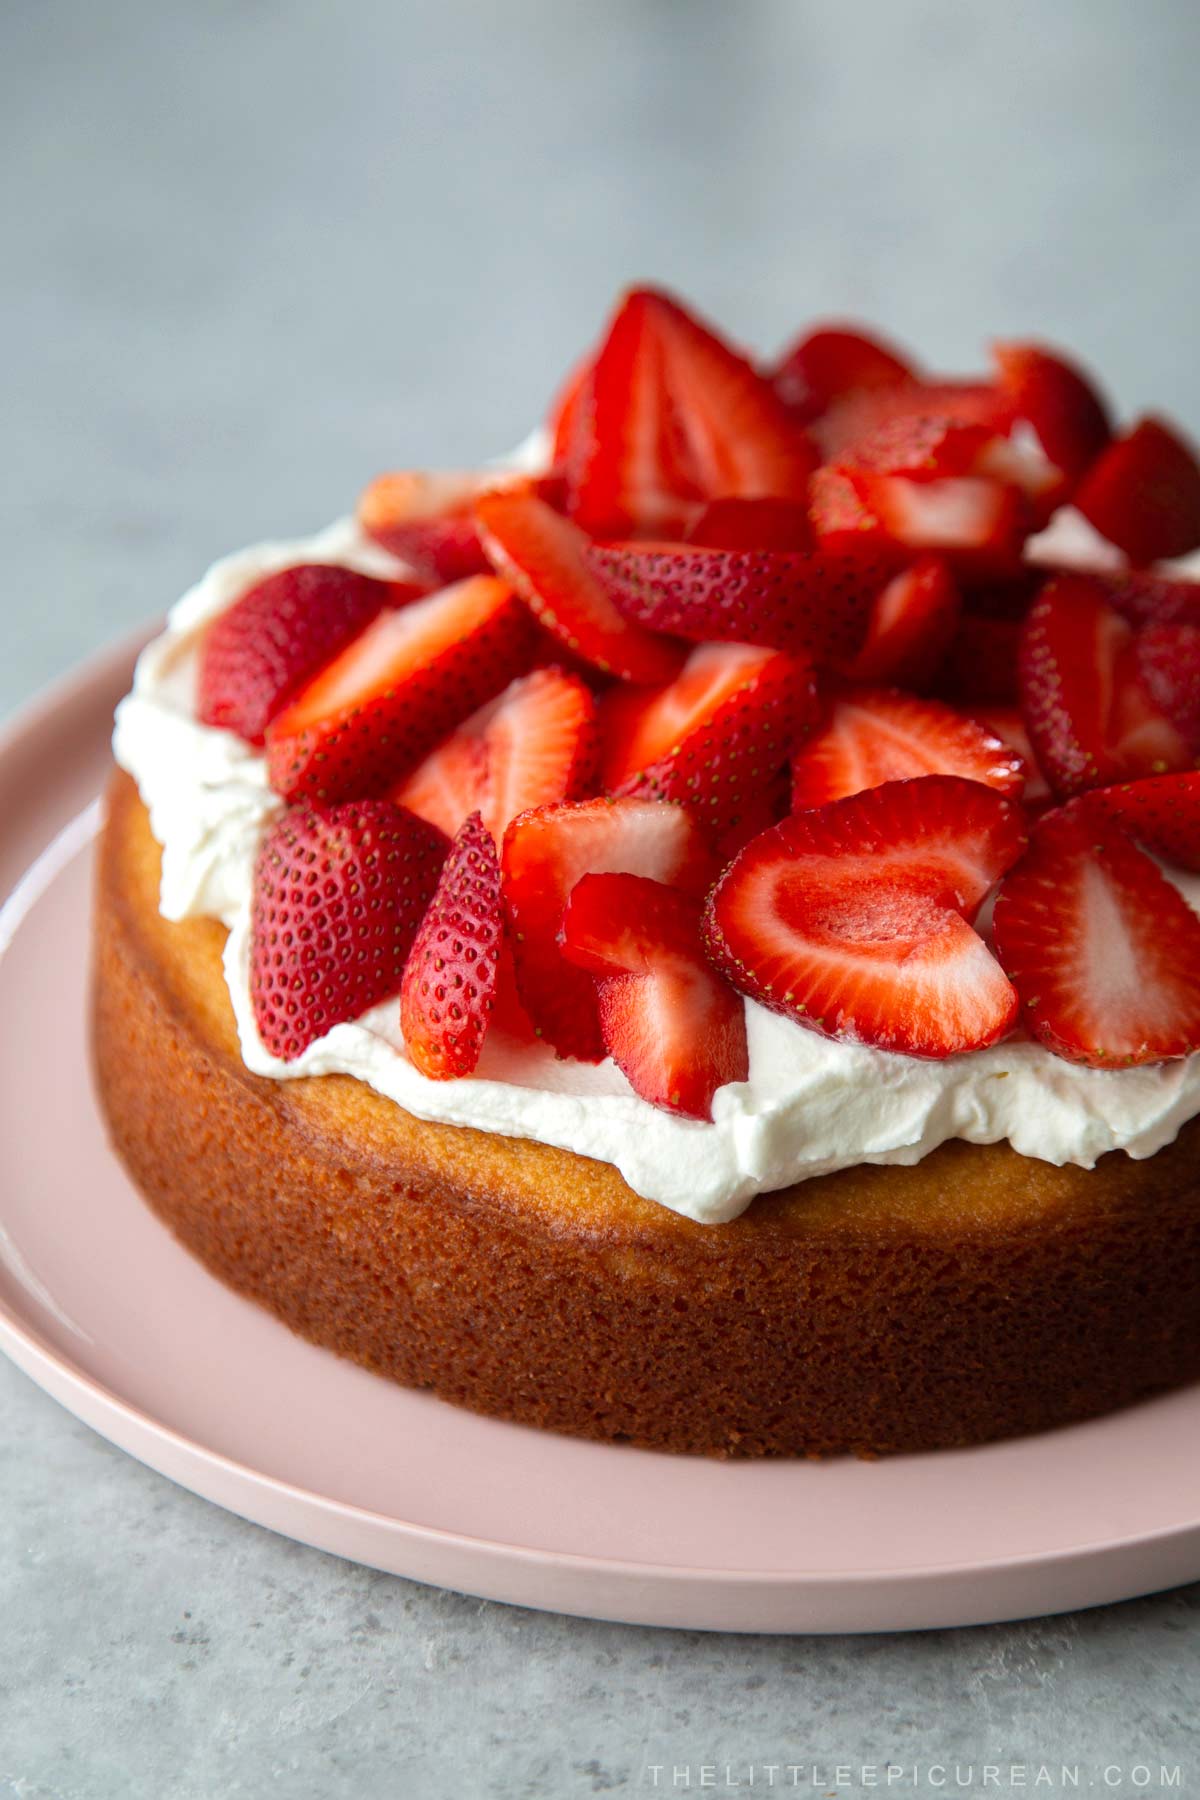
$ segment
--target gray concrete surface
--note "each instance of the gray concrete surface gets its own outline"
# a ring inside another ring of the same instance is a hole
[[[968,368],[988,333],[1055,334],[1097,363],[1123,407],[1164,406],[1200,430],[1200,366],[1193,354],[1200,173],[1195,97],[1200,12],[1183,0],[1072,0],[991,8],[958,0],[636,0],[413,4],[8,0],[0,14],[0,528],[5,569],[0,711],[178,593],[212,555],[251,538],[314,528],[385,463],[470,461],[519,437],[623,281],[640,274],[675,283],[747,339],[773,346],[810,314],[852,310],[878,316],[931,360]],[[706,1765],[745,1781],[745,1764],[821,1765],[811,1792],[845,1791],[832,1766],[896,1763],[893,1792],[992,1792],[982,1765],[1083,1763],[1081,1786],[1179,1766],[1178,1793],[1200,1793],[1200,1588],[1067,1619],[914,1638],[774,1641],[676,1635],[545,1617],[440,1594],[338,1563],[223,1515],[112,1451],[5,1365],[0,1368],[0,1798],[210,1800],[216,1796],[550,1796],[664,1791],[676,1764],[699,1789]],[[968,1786],[937,1788],[929,1763],[975,1762]]]

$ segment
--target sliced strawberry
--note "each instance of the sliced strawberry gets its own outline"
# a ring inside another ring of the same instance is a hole
[[[779,551],[804,551],[812,548],[812,533],[807,510],[807,502],[769,498],[748,499],[726,498],[707,503],[686,531],[688,543],[723,549]]]
[[[785,654],[743,645],[708,644],[694,648],[676,681],[654,691],[616,690],[601,702],[603,786],[612,793],[646,795],[687,806],[714,842],[736,827],[818,715],[812,666]]]
[[[818,807],[890,781],[937,774],[961,776],[1015,796],[1020,795],[1026,774],[1022,760],[984,726],[941,702],[885,688],[844,688],[831,699],[824,721],[792,758],[792,810],[797,811]]]
[[[1006,342],[992,345],[1000,388],[1008,397],[1016,418],[1030,425],[1047,457],[1071,482],[1079,478],[1110,442],[1112,432],[1110,414],[1106,402],[1088,376],[1071,361],[1046,347],[1031,343]]]
[[[992,433],[1006,434],[1014,423],[1011,401],[998,386],[980,381],[938,380],[901,383],[849,392],[832,404],[812,429],[826,460],[837,463],[852,455],[858,445],[882,428],[901,420],[935,418],[966,426],[982,426]]]
[[[993,927],[998,956],[1020,994],[1023,1021],[1034,1036],[1061,1057],[1099,1067],[1129,1066],[1185,1056],[1200,1046],[1200,920],[1152,861],[1115,826],[1099,816],[1090,800],[1049,814],[1034,826],[1029,854],[1007,879],[996,902]]]
[[[955,476],[926,480],[843,466],[824,466],[815,473],[810,488],[810,516],[821,548],[845,552],[858,544],[881,540],[909,549],[937,550],[969,568],[1009,568],[1017,563],[1030,522],[1021,493],[1013,485],[983,476]]]
[[[456,835],[411,948],[402,978],[400,1016],[405,1046],[414,1065],[430,1079],[441,1080],[469,1075],[478,1063],[496,997],[498,959],[503,933],[499,862],[494,839],[477,813],[471,814]]]
[[[872,606],[866,639],[856,656],[843,666],[844,676],[853,681],[923,688],[933,679],[954,639],[962,611],[961,593],[946,563],[939,557],[925,555],[894,577],[878,594]]]
[[[876,595],[895,570],[897,558],[891,547],[869,544],[834,553],[720,550],[665,543],[620,543],[592,546],[587,562],[627,618],[695,642],[734,642],[776,648],[826,664],[852,658],[861,648]]]
[[[1035,814],[1046,809],[1053,801],[1052,791],[1037,763],[1032,744],[1022,716],[1017,705],[985,704],[971,707],[971,716],[1020,759],[1025,772],[1025,783],[1021,793],[1021,800],[1027,814]]]
[[[1147,625],[1137,636],[1137,666],[1142,681],[1152,701],[1169,719],[1184,739],[1193,755],[1200,754],[1200,624],[1159,622]]]
[[[1020,656],[1021,706],[1038,761],[1053,789],[1063,797],[1089,788],[1188,767],[1193,759],[1186,740],[1153,700],[1140,673],[1135,632],[1109,602],[1103,583],[1082,575],[1062,575],[1045,584],[1022,629]]]
[[[1115,575],[1107,573],[1100,578],[1111,601],[1129,622],[1139,627],[1151,624],[1181,624],[1200,625],[1200,582],[1155,574],[1142,570],[1128,570]]]
[[[395,612],[382,613],[269,726],[267,738],[270,784],[285,797],[328,801],[385,792],[467,714],[526,666],[532,638],[531,616],[503,581],[481,576],[465,580]]]
[[[274,1056],[290,1062],[337,1024],[350,1021],[399,992],[410,947],[435,886],[449,845],[440,831],[390,802],[367,799],[327,808],[293,807],[272,820],[264,833],[253,876],[250,951],[250,991],[257,1027],[265,1048]]]
[[[848,393],[894,387],[911,381],[915,372],[898,351],[856,326],[840,323],[813,329],[794,342],[779,360],[771,376],[777,393],[804,423],[818,418],[835,400]]]
[[[596,356],[580,408],[581,423],[568,454],[569,511],[593,535],[678,534],[703,501],[727,496],[801,499],[816,458],[812,446],[767,381],[745,360],[667,294],[642,288],[626,295]]]
[[[604,1055],[592,982],[562,959],[557,940],[565,902],[578,881],[588,873],[633,873],[668,883],[700,897],[716,872],[701,830],[682,808],[660,801],[626,798],[593,800],[540,807],[519,815],[506,830],[501,859],[504,891],[519,993],[533,1024],[561,1055],[595,1062]]]
[[[477,811],[498,844],[510,819],[532,806],[581,797],[588,792],[597,766],[596,702],[580,678],[555,668],[539,668],[514,680],[504,692],[475,712],[416,767],[396,789],[395,799],[453,836],[470,813]]]
[[[1092,789],[1068,805],[1107,818],[1156,855],[1187,870],[1200,873],[1200,772],[1189,771],[1155,777],[1113,787]]]
[[[1020,808],[993,790],[953,776],[928,776],[880,786],[789,819],[749,843],[718,882],[710,898],[706,921],[708,951],[732,983],[760,1003],[826,1035],[922,1057],[939,1058],[984,1047],[1005,1035],[1016,1017],[1017,995],[968,920],[1024,847]]]
[[[839,459],[839,466],[903,476],[914,481],[931,481],[948,477],[970,476],[979,472],[980,462],[997,441],[996,434],[986,425],[939,415],[904,415],[886,420],[847,447]]]
[[[723,867],[753,838],[783,820],[790,813],[791,768],[784,767],[765,783],[749,801],[735,824],[717,839],[716,848],[718,864]]]
[[[1137,565],[1182,556],[1200,545],[1200,465],[1192,448],[1162,421],[1148,416],[1108,446],[1090,467],[1074,493],[1073,502],[1095,528]]]
[[[583,415],[593,364],[593,354],[589,352],[575,363],[552,402],[547,421],[547,428],[550,438],[550,459],[552,467],[561,469],[567,465],[576,437],[584,423]]]
[[[650,684],[672,679],[682,664],[683,648],[633,622],[619,611],[589,566],[585,556],[589,541],[584,531],[535,496],[517,492],[493,492],[479,502],[478,515],[485,542],[495,567],[517,588],[545,626],[571,650],[601,670],[627,680]]]
[[[252,744],[262,744],[267,725],[305,684],[384,608],[414,597],[422,590],[377,580],[352,570],[328,565],[298,565],[270,575],[250,588],[208,627],[201,646],[197,686],[197,716],[202,723],[234,732]]]
[[[559,941],[566,960],[596,975],[599,1019],[604,1047],[639,1095],[655,1105],[690,1118],[712,1121],[712,1098],[720,1086],[748,1079],[749,1065],[744,1002],[713,969],[704,952],[700,929],[702,908],[700,900],[654,880],[631,874],[588,874],[573,889],[564,912]]]
[[[368,536],[405,561],[424,579],[439,584],[454,582],[489,569],[476,529],[473,508],[480,491],[496,478],[476,472],[399,471],[376,477],[361,494],[358,506],[358,523]]]

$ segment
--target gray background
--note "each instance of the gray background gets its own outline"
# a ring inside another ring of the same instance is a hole
[[[623,282],[645,275],[676,284],[744,339],[772,348],[809,315],[850,310],[877,317],[934,363],[969,369],[989,333],[1057,335],[1103,370],[1122,408],[1163,407],[1200,429],[1200,367],[1193,356],[1200,180],[1195,91],[1200,12],[1185,0],[1052,0],[992,7],[965,0],[742,0],[505,0],[393,6],[268,0],[186,5],[9,0],[0,10],[0,537],[6,568],[0,712],[127,626],[162,609],[214,555],[245,540],[314,529],[382,465],[474,461],[521,436]],[[205,1800],[221,1795],[552,1795],[650,1791],[648,1765],[716,1761],[982,1759],[1183,1764],[1182,1792],[1200,1792],[1200,1588],[1068,1619],[915,1638],[775,1641],[677,1635],[549,1618],[440,1594],[349,1567],[229,1518],[145,1471],[82,1429],[5,1364],[0,1379],[0,1796]]]

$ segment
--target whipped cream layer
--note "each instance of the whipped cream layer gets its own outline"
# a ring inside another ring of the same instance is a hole
[[[640,1099],[611,1060],[597,1066],[557,1060],[551,1051],[490,1033],[475,1076],[438,1083],[423,1076],[406,1057],[395,999],[335,1028],[290,1064],[272,1057],[259,1039],[249,993],[249,943],[252,873],[263,826],[283,804],[268,786],[264,757],[230,733],[203,726],[194,718],[198,645],[206,625],[259,578],[295,563],[328,562],[387,577],[402,575],[403,565],[363,537],[349,519],[308,540],[260,545],[221,560],[172,610],[166,629],[139,658],[132,692],[117,709],[115,759],[136,781],[163,851],[161,911],[169,920],[213,915],[230,928],[223,961],[245,1063],[255,1074],[283,1080],[335,1072],[357,1077],[416,1116],[539,1141],[614,1164],[635,1192],[704,1224],[731,1221],[757,1194],[859,1163],[914,1164],[948,1138],[984,1144],[1005,1140],[1025,1156],[1088,1167],[1113,1148],[1144,1159],[1166,1145],[1200,1108],[1200,1057],[1119,1073],[1075,1066],[1019,1036],[987,1050],[934,1063],[827,1039],[747,1000],[750,1077],[717,1092],[712,1125],[677,1118]],[[1064,519],[1033,550],[1086,562],[1092,543]],[[1171,874],[1191,904],[1200,912],[1200,879]]]

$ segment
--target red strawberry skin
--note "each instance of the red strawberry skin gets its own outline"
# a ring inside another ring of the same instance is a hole
[[[234,732],[252,745],[262,745],[267,726],[292,697],[386,606],[402,603],[421,591],[381,581],[349,569],[317,564],[287,567],[255,584],[209,626],[202,643],[198,670],[197,715],[202,723]]]
[[[325,803],[386,792],[465,716],[527,667],[534,635],[530,615],[505,584],[490,577],[475,577],[438,592],[396,614],[381,615],[274,720],[266,735],[271,786],[288,800],[303,798]]]
[[[576,883],[589,873],[641,874],[701,897],[717,872],[701,830],[684,809],[652,799],[601,799],[535,808],[517,817],[507,828],[500,858],[507,917],[520,999],[538,1031],[561,1056],[597,1062],[604,1054],[593,985],[585,974],[564,961],[557,943],[565,904]]]
[[[586,554],[590,542],[577,525],[559,516],[538,497],[518,492],[495,492],[481,499],[477,511],[483,537],[494,566],[516,588],[545,627],[572,652],[602,672],[633,682],[651,684],[671,679],[682,665],[682,647],[624,617],[590,568]]]
[[[411,945],[436,884],[448,844],[442,832],[388,801],[368,800],[328,808],[294,807],[277,816],[266,828],[254,871],[250,947],[250,993],[259,1035],[270,1054],[292,1062],[336,1024],[350,1021],[399,992]]]
[[[776,392],[803,423],[817,419],[834,401],[849,392],[895,387],[911,380],[915,372],[903,355],[860,327],[847,323],[832,323],[802,335],[780,358],[772,377]]]
[[[1073,503],[1104,537],[1121,549],[1134,565],[1183,556],[1200,545],[1200,465],[1192,448],[1163,421],[1148,416],[1108,446],[1087,472],[1073,495]]]
[[[750,842],[718,881],[707,904],[706,937],[710,955],[732,983],[760,1003],[826,1035],[932,1060],[981,1048],[1005,1036],[1016,1018],[1017,994],[969,923],[990,888],[1018,858],[1025,844],[1020,808],[995,791],[950,775],[888,783],[792,818]]]
[[[707,962],[701,939],[701,903],[697,898],[642,876],[618,873],[586,875],[572,891],[565,910],[559,940],[565,959],[596,976],[599,1018],[604,1046],[641,1096],[664,1110],[711,1122],[713,1097],[720,1086],[748,1079],[749,1061],[743,1001]]]
[[[1021,758],[982,725],[945,704],[895,690],[846,687],[831,696],[822,725],[799,749],[792,760],[792,810],[799,811],[821,806],[886,782],[937,774],[960,776],[1015,797],[1021,793],[1026,772]]]
[[[936,675],[956,634],[962,613],[962,596],[947,563],[939,557],[926,555],[892,578],[875,598],[863,646],[843,670],[848,679],[859,682],[925,688]]]
[[[1193,754],[1200,754],[1200,624],[1160,622],[1147,625],[1137,636],[1137,664],[1139,675],[1152,701],[1179,731]]]
[[[422,578],[439,585],[452,583],[487,571],[489,566],[476,530],[473,513],[474,501],[490,479],[473,471],[434,472],[400,471],[377,476],[363,492],[358,505],[358,521],[367,535],[410,565]]]
[[[1200,1046],[1200,921],[1154,863],[1112,824],[1099,816],[1090,800],[1048,814],[1034,826],[1029,853],[1004,883],[994,911],[994,935],[999,958],[1021,997],[1023,1022],[1034,1036],[1060,1057],[1098,1067],[1126,1067],[1186,1056]]]
[[[1113,433],[1108,405],[1090,378],[1069,359],[1047,347],[1031,343],[1007,342],[992,346],[1000,387],[1008,395],[1015,416],[1032,427],[1047,457],[1070,479],[1078,479],[1106,448]]]
[[[1141,675],[1134,630],[1111,605],[1104,584],[1084,575],[1061,575],[1045,585],[1025,621],[1020,639],[1019,672],[1022,710],[1039,765],[1060,797],[1096,787],[1187,767],[1193,759],[1185,738],[1154,701]]]
[[[477,812],[464,822],[452,845],[410,951],[401,984],[401,1026],[408,1054],[416,1067],[430,1079],[441,1080],[470,1075],[477,1065],[495,1002],[503,925],[499,861],[494,839]]]
[[[770,783],[817,716],[816,692],[810,664],[785,655],[741,646],[704,645],[694,650],[675,684],[646,694],[622,690],[610,695],[602,707],[605,738],[604,779],[609,792],[647,796],[685,805],[715,844],[734,829]]]
[[[802,551],[812,549],[813,543],[806,502],[767,498],[750,499],[726,498],[708,502],[689,526],[686,535],[688,543],[720,549]]]
[[[695,642],[716,641],[762,645],[827,664],[854,657],[862,646],[876,596],[897,568],[897,555],[890,548],[867,545],[836,553],[724,550],[663,543],[595,545],[588,553],[589,564],[624,614],[639,624]]]
[[[1156,855],[1186,870],[1200,873],[1200,772],[1190,771],[1154,777],[1118,786],[1093,789],[1072,803],[1071,807],[1084,808],[1107,819]]]

